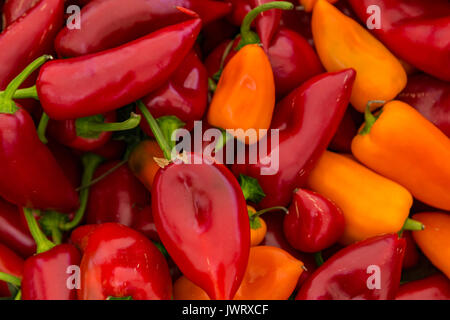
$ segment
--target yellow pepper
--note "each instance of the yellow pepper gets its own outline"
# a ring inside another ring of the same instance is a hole
[[[379,100],[388,101],[394,99],[406,85],[407,79],[406,73],[400,62],[385,46],[354,20],[345,15],[325,0],[318,0],[313,10],[312,25],[312,31],[315,45],[321,61],[327,71],[333,72],[353,67],[357,72],[350,103],[360,112],[364,112],[368,101]],[[373,109],[380,105],[371,104]]]
[[[400,185],[377,174],[349,157],[326,151],[309,177],[307,184],[310,189],[319,193],[335,202],[343,211],[346,223],[345,232],[340,242],[346,245],[378,235],[397,232],[401,230],[409,214],[413,199],[410,193]]]

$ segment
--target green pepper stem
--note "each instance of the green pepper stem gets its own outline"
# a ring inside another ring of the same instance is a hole
[[[48,143],[48,139],[46,137],[46,130],[49,122],[49,118],[47,114],[44,112],[41,117],[40,121],[38,125],[37,132],[38,136],[42,143],[46,144]]]
[[[15,276],[2,272],[0,272],[0,280],[11,284],[17,287],[20,287],[21,285],[21,279]]]
[[[295,7],[291,2],[283,1],[275,1],[266,3],[259,6],[250,11],[245,17],[241,26],[241,41],[239,45],[239,49],[246,45],[251,44],[257,44],[260,42],[259,38],[255,33],[251,31],[251,26],[253,22],[260,13],[273,9],[291,10]]]
[[[100,164],[104,159],[98,155],[92,153],[88,153],[83,156],[82,160],[84,169],[81,186],[88,185],[91,181],[95,171]],[[71,230],[79,225],[83,218],[86,210],[89,194],[89,187],[83,188],[80,192],[80,206],[75,215],[72,221],[62,224],[60,228],[65,231]]]
[[[251,218],[258,217],[266,213],[270,212],[279,211],[284,211],[287,215],[288,211],[285,207],[279,206],[275,206],[275,207],[264,209],[259,211],[252,214],[251,213]]]
[[[139,100],[138,102],[137,100],[137,105],[144,117],[148,123],[152,132],[162,151],[166,159],[170,161],[172,158],[172,154],[170,146],[156,120],[155,119],[141,100]]]
[[[421,231],[425,229],[425,226],[420,222],[419,221],[408,218],[405,223],[403,227],[403,230],[414,231]]]
[[[105,122],[101,123],[92,121],[76,121],[77,130],[83,131],[96,132],[94,133],[109,132],[122,131],[134,129],[139,125],[141,120],[141,116],[131,112],[130,118],[122,122],[118,122],[110,123]]]
[[[22,298],[22,292],[23,291],[19,290],[16,295],[14,299],[15,300],[21,300]]]
[[[317,266],[319,267],[323,265],[324,264],[324,260],[322,254],[322,252],[317,252],[314,254],[314,258]]]
[[[28,226],[29,229],[32,236],[35,241],[37,246],[37,250],[36,252],[37,254],[45,252],[55,247],[55,244],[48,239],[45,235],[40,228],[38,223],[33,215],[33,211],[31,209],[27,208],[23,208],[23,209]]]
[[[382,105],[386,103],[385,101],[377,100],[372,100],[374,101],[369,101],[366,107],[365,112],[365,124],[363,128],[360,133],[361,135],[365,135],[370,133],[371,129],[377,120],[379,116],[374,116],[371,111],[371,108],[372,104],[382,104]]]
[[[18,89],[15,92],[13,96],[13,99],[29,99],[31,98],[36,100],[39,101],[36,85],[33,86],[28,88]]]
[[[51,59],[54,59],[49,55],[45,55],[38,58],[31,63],[17,76],[11,81],[7,87],[4,92],[4,98],[3,96],[4,101],[0,107],[0,111],[6,113],[10,113],[12,114],[16,112],[18,108],[12,100],[15,93],[20,86],[29,76],[46,62]]]

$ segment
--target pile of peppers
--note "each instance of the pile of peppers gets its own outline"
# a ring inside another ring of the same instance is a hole
[[[446,0],[98,0],[1,0],[2,28],[0,39],[0,299],[17,300],[450,300],[450,3]],[[221,135],[198,144],[197,127],[219,131]],[[181,139],[194,148],[176,148]],[[79,16],[70,15],[74,7],[79,8]],[[68,22],[80,19],[78,28]],[[236,143],[244,149],[228,148]]]

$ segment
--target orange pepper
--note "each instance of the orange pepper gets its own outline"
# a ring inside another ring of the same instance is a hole
[[[346,222],[345,232],[340,242],[346,245],[378,235],[397,232],[401,230],[409,214],[413,199],[410,193],[403,187],[363,166],[349,157],[326,151],[310,175],[307,184],[310,189],[319,193],[335,202],[343,211]]]
[[[398,101],[391,101],[384,106],[378,118],[373,116],[370,112],[366,112],[366,124],[352,142],[352,151],[356,158],[364,164],[382,175],[400,184],[409,190],[415,198],[431,206],[445,210],[450,210],[450,139],[412,107],[405,103]]]
[[[377,100],[389,101],[395,98],[406,86],[407,78],[406,72],[399,61],[385,46],[354,20],[345,15],[325,0],[318,0],[313,10],[312,25],[312,32],[316,48],[323,65],[328,71],[333,72],[353,67],[357,72],[351,99],[352,104],[359,112],[364,112],[368,101]],[[373,109],[378,105],[372,104]]]
[[[450,215],[443,213],[421,213],[413,216],[413,219],[420,221],[425,225],[425,229],[422,231],[413,232],[413,237],[423,253],[426,255],[429,260],[449,278],[450,278]]]
[[[301,5],[304,7],[304,11],[309,12],[311,12],[312,11],[315,4],[316,4],[317,0],[299,0],[300,5]],[[326,0],[330,3],[335,3],[339,0]]]
[[[129,166],[132,171],[145,186],[150,190],[152,186],[154,177],[160,168],[160,165],[154,159],[164,159],[164,155],[156,140],[145,140],[140,143],[135,148],[130,155],[129,160]]]
[[[265,246],[257,246],[250,249],[249,263],[243,281],[233,300],[287,300],[295,289],[299,278],[303,271],[303,263],[297,260],[284,250],[275,247]],[[204,300],[208,297],[205,292],[183,276],[174,283],[174,300]]]
[[[251,245],[252,247],[257,246],[263,241],[267,232],[267,225],[265,222],[261,217],[257,216],[253,218],[252,217],[253,214],[256,214],[256,210],[252,207],[251,206],[247,206],[249,213],[250,220],[251,236]]]

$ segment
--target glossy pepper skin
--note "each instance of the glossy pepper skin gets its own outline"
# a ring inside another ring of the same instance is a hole
[[[377,5],[382,13],[380,17],[382,28],[371,30],[394,54],[418,68],[445,81],[450,81],[450,69],[442,66],[450,65],[450,41],[448,35],[448,29],[450,26],[450,8],[447,1],[443,0],[427,1],[414,0],[410,1],[392,0],[361,0],[349,0],[351,6],[360,19],[365,22],[368,18],[367,7],[370,5]]]
[[[400,283],[401,271],[405,245],[404,239],[399,238],[397,234],[390,234],[382,236],[374,237],[351,245],[341,250],[325,262],[303,285],[297,295],[296,300],[390,300],[394,299]],[[377,286],[376,281],[370,276],[379,278],[379,286]],[[374,266],[378,267],[378,273],[370,268]]]
[[[191,50],[179,67],[172,75],[168,82],[155,91],[152,92],[142,99],[142,100],[154,117],[158,118],[164,116],[175,116],[185,123],[185,129],[190,131],[194,125],[194,121],[198,121],[202,119],[207,107],[208,95],[208,79],[206,69],[194,50]],[[141,121],[141,127],[147,135],[153,136],[147,122]]]
[[[262,12],[255,21],[256,25],[256,29],[259,36],[262,44],[264,48],[269,48],[271,44],[272,39],[276,32],[279,26],[281,19],[282,11],[278,9],[273,9],[268,11]],[[271,0],[248,0],[252,8],[254,8],[266,3],[271,2]]]
[[[426,213],[421,213],[413,215],[413,218],[421,222],[425,225],[425,229],[421,232],[413,232],[414,239],[421,250],[429,260],[449,278],[450,278],[450,247],[447,245],[450,238],[450,215],[445,213],[438,213],[428,212]]]
[[[418,74],[409,77],[406,88],[401,92],[397,98],[413,107],[436,126],[445,134],[450,138],[450,82],[447,82],[437,79],[425,74]]]
[[[27,12],[31,8],[35,6],[40,0],[8,0],[3,4],[2,8],[3,30],[8,26]]]
[[[226,130],[237,130],[241,129],[245,131],[253,129],[258,131],[258,136],[251,139],[236,131],[236,138],[248,144],[256,143],[263,136],[258,130],[267,130],[270,126],[271,121],[275,104],[275,86],[273,74],[269,59],[263,49],[257,44],[249,44],[240,49],[228,63],[224,69],[215,92],[207,114],[207,119],[209,124]]]
[[[229,4],[216,1],[202,0],[130,0],[126,1],[118,0],[96,0],[84,7],[81,11],[83,28],[79,29],[70,29],[66,27],[60,31],[55,41],[55,48],[60,57],[74,57],[98,52],[119,46],[142,37],[159,29],[186,21],[189,17],[175,7],[182,7],[196,12],[200,17],[205,25],[214,20],[224,16],[230,12],[231,8]]]
[[[0,36],[0,60],[2,63],[0,66],[0,89],[4,90],[11,80],[16,76],[31,62],[36,58],[45,53],[51,53],[52,49],[53,41],[59,28],[63,23],[64,0],[41,0],[33,9],[29,11],[26,17],[15,22],[2,32]]]
[[[366,124],[352,142],[352,151],[356,158],[368,167],[388,178],[400,184],[409,190],[415,198],[431,206],[445,210],[450,210],[450,163],[443,159],[450,159],[450,139],[412,107],[400,101],[391,101],[384,106],[378,119],[369,113],[366,116]]]
[[[90,193],[86,211],[86,222],[89,224],[99,224],[109,222],[116,222],[129,227],[134,224],[143,208],[150,204],[150,194],[137,178],[133,174],[125,163],[98,182],[90,187]],[[120,161],[111,161],[99,166],[94,175],[94,179],[99,177],[120,164]]]
[[[270,149],[265,157],[258,159],[258,164],[233,164],[233,173],[238,174],[243,174],[257,179],[267,196],[258,204],[264,208],[279,206],[287,206],[290,202],[295,188],[304,186],[311,170],[327,147],[338,127],[348,105],[349,100],[356,71],[350,69],[335,73],[328,73],[317,76],[306,82],[278,103],[272,124],[270,129],[279,129],[279,145],[273,146],[268,135]],[[274,166],[274,161],[279,161],[278,170],[272,175],[263,174],[263,168],[270,165]]]
[[[36,84],[39,97],[43,108],[50,118],[57,120],[67,120],[101,114],[117,109],[142,97],[164,84],[178,67],[192,47],[200,30],[201,22],[198,18],[165,28],[122,46],[95,54],[76,58],[54,61],[44,66],[41,70]]]
[[[405,188],[370,170],[349,157],[326,151],[322,156],[308,178],[307,187],[331,200],[343,211],[346,223],[345,232],[340,242],[346,245],[382,234],[398,232],[402,227],[409,214],[413,199],[410,193]]]
[[[446,277],[441,274],[437,274],[423,279],[414,281],[401,285],[397,293],[395,300],[450,300],[450,280]]]
[[[81,263],[81,288],[78,295],[79,300],[104,300],[109,297],[125,297],[130,296],[135,300],[167,300],[171,298],[172,286],[168,267],[163,255],[147,238],[135,231],[122,225],[114,223],[107,223],[101,225],[90,234]]]
[[[293,257],[288,253],[280,248],[267,246],[258,246],[251,248],[250,253],[249,262],[244,279],[233,300],[287,300],[295,289],[298,280],[303,271],[303,263]],[[209,300],[208,295],[188,279],[183,276],[176,281],[174,285],[174,300]]]
[[[211,299],[228,300],[233,298],[243,278],[247,264],[250,246],[250,229],[247,208],[243,194],[237,181],[232,174],[224,165],[202,162],[202,156],[197,154],[187,154],[188,163],[180,162],[172,164],[158,171],[154,180],[152,190],[152,208],[154,220],[160,237],[171,257],[185,275],[208,293]]]
[[[391,54],[386,47],[355,21],[342,13],[336,8],[325,0],[318,0],[313,10],[312,25],[312,31],[316,48],[321,61],[327,71],[333,72],[347,68],[354,68],[357,74],[350,103],[359,111],[363,113],[368,102],[372,100],[381,100],[388,101],[394,99],[406,85],[407,76],[402,66],[395,56]],[[375,108],[376,104],[371,105]]]
[[[154,220],[152,212],[152,206],[148,205],[141,210],[134,220],[132,227],[135,230],[141,233],[151,240],[157,242],[161,242]]]
[[[21,288],[23,300],[77,300],[76,289],[69,289],[67,285],[67,281],[70,274],[66,273],[70,266],[79,266],[81,258],[79,251],[72,245],[66,244],[61,244],[45,252],[41,253],[29,258],[25,261]]]
[[[343,235],[345,228],[345,219],[341,210],[336,205],[326,198],[317,193],[307,190],[299,189],[294,192],[293,200],[288,213],[284,218],[284,233],[289,243],[295,248],[303,252],[308,252],[312,253],[321,251],[335,244]]]
[[[0,272],[6,273],[22,279],[23,268],[24,264],[24,260],[20,257],[13,251],[5,245],[0,243]],[[0,280],[0,297],[7,297],[11,296],[11,293],[6,282]]]
[[[33,255],[36,251],[36,245],[30,233],[21,219],[21,214],[18,207],[0,198],[0,242],[6,245],[22,257],[27,258]]]

